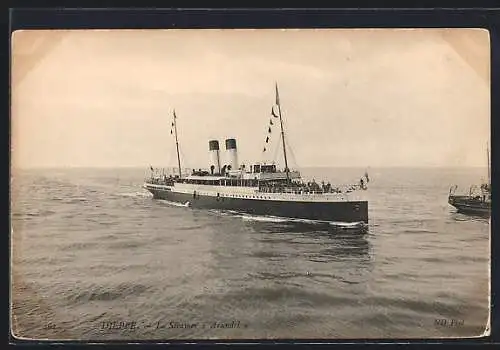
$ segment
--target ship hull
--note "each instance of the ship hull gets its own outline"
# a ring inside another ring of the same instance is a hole
[[[184,204],[189,203],[188,205],[193,208],[231,210],[256,215],[264,215],[290,218],[336,222],[344,222],[348,223],[359,222],[368,223],[368,205],[367,201],[338,201],[320,202],[269,200],[223,197],[218,197],[206,195],[196,195],[172,191],[171,189],[165,189],[151,188],[146,186],[155,199],[161,199]]]
[[[457,212],[469,215],[484,216],[490,216],[491,210],[491,206],[490,202],[484,201],[466,196],[460,196],[450,195],[448,199],[449,204],[457,209]]]

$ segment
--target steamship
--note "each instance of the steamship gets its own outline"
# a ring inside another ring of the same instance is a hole
[[[174,109],[171,134],[174,134],[177,153],[178,170],[176,175],[158,175],[151,166],[151,176],[144,182],[144,188],[151,192],[154,198],[180,203],[193,208],[215,209],[240,212],[248,214],[317,221],[368,224],[368,202],[363,194],[367,189],[369,178],[366,172],[359,180],[350,185],[336,186],[323,182],[319,183],[303,181],[300,172],[289,169],[286,149],[282,116],[277,83],[276,86],[276,104],[272,106],[269,129],[271,133],[271,125],[280,124],[281,140],[285,169],[278,169],[275,164],[257,163],[246,166],[238,162],[237,144],[234,138],[225,139],[225,154],[222,156],[218,140],[212,140],[208,142],[210,164],[207,170],[198,169],[186,174],[182,173],[179,152],[179,144],[177,132],[177,117]]]
[[[470,186],[468,194],[456,194],[457,186],[452,186],[449,191],[448,199],[448,203],[455,208],[456,208],[457,212],[468,215],[485,217],[489,217],[491,213],[491,177],[490,162],[489,147],[487,147],[488,177],[488,181],[483,183],[478,187],[474,185]]]

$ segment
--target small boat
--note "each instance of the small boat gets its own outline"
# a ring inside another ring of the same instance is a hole
[[[489,148],[487,148],[488,164],[488,182],[484,182],[478,187],[474,185],[469,188],[469,192],[466,194],[455,194],[458,187],[456,185],[451,187],[448,196],[448,203],[457,209],[457,212],[464,214],[489,217],[491,214],[491,177],[489,155]]]
[[[281,142],[283,146],[284,169],[277,169],[276,164],[254,163],[247,166],[238,162],[236,139],[230,138],[225,140],[225,157],[221,157],[218,140],[209,140],[209,170],[196,169],[189,174],[182,173],[177,132],[177,117],[174,109],[171,134],[175,135],[177,154],[178,172],[174,175],[154,175],[154,168],[151,167],[151,177],[145,181],[144,188],[153,194],[153,198],[179,203],[186,203],[193,208],[217,209],[241,212],[248,214],[332,222],[368,223],[368,202],[362,194],[366,190],[369,179],[366,171],[362,177],[351,184],[337,186],[321,181],[303,182],[300,172],[289,169],[278,89],[276,83],[276,102],[271,111],[269,134],[273,125],[280,125],[281,133]],[[269,136],[264,147],[265,153]]]

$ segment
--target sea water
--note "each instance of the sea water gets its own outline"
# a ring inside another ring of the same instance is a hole
[[[384,168],[370,170],[369,197],[369,223],[367,227],[337,223],[319,223],[211,210],[199,210],[154,199],[142,187],[146,169],[56,169],[14,170],[11,190],[12,294],[12,328],[15,335],[23,338],[89,340],[250,339],[320,339],[448,337],[480,336],[488,323],[490,240],[489,220],[457,214],[446,202],[450,186],[456,184],[463,187],[479,182],[485,169],[432,169]],[[365,169],[302,168],[304,178],[335,183],[357,182]]]

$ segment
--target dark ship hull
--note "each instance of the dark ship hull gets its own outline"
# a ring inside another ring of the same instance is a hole
[[[145,186],[150,191],[155,199],[162,199],[187,205],[193,208],[229,210],[256,215],[262,215],[298,219],[335,222],[356,223],[360,222],[368,224],[368,205],[367,201],[329,201],[329,202],[273,200],[271,196],[263,195],[266,199],[256,199],[225,197],[219,197],[207,195],[192,194],[176,192],[167,187],[161,188],[157,186]]]
[[[448,199],[448,203],[457,209],[457,212],[470,215],[483,216],[490,216],[491,210],[491,202],[484,199],[480,197],[474,197],[463,195],[450,195]]]

